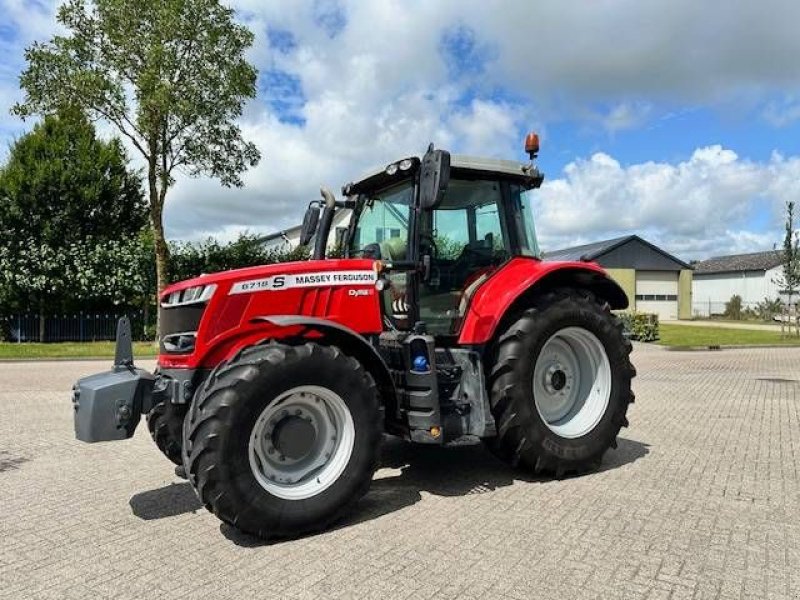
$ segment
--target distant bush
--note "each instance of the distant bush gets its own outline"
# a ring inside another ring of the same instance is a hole
[[[771,300],[766,297],[763,301],[758,303],[756,307],[756,311],[758,318],[764,321],[772,321],[775,317],[783,312],[783,304],[780,299],[775,299]]]
[[[724,316],[729,319],[736,320],[742,320],[742,299],[740,295],[736,294],[729,299],[725,306]]]
[[[623,328],[626,335],[633,340],[645,342],[651,342],[659,339],[659,323],[657,314],[628,311],[618,315],[623,324]]]
[[[286,251],[267,250],[259,236],[251,234],[241,234],[236,240],[224,244],[212,238],[198,242],[179,242],[170,244],[170,281],[179,281],[205,274],[246,267],[308,259],[309,251],[304,247]]]

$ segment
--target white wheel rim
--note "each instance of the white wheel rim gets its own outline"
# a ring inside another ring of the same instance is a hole
[[[301,500],[315,496],[331,486],[341,476],[351,457],[355,440],[355,428],[350,410],[338,394],[327,388],[316,386],[299,386],[280,394],[259,415],[251,431],[248,447],[249,460],[252,472],[258,482],[267,492],[282,499]],[[291,420],[296,427],[313,427],[312,441],[307,451],[300,451],[301,456],[287,456],[278,443],[280,436],[277,432]]]
[[[563,438],[579,438],[592,431],[601,420],[607,409],[611,393],[611,372],[610,365],[604,346],[594,334],[580,327],[568,327],[558,331],[547,340],[535,362],[533,377],[533,396],[537,411],[549,429]]]

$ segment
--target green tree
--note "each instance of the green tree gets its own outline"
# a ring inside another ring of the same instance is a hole
[[[141,180],[137,173],[128,170],[126,154],[119,140],[104,141],[97,138],[93,126],[79,110],[65,107],[56,115],[48,116],[12,146],[8,161],[0,170],[0,298],[7,308],[23,309],[34,308],[42,315],[45,311],[66,308],[66,303],[93,297],[110,285],[121,291],[129,278],[123,268],[124,258],[115,261],[111,248],[121,249],[146,225],[147,211],[141,191]],[[113,296],[117,300],[124,294],[120,291]]]
[[[794,202],[790,201],[786,203],[785,214],[785,234],[783,243],[782,270],[781,274],[773,282],[782,287],[782,292],[788,296],[788,302],[791,303],[793,297],[800,289],[800,237],[794,228],[794,210],[795,206]]]
[[[134,0],[70,0],[59,8],[57,19],[68,34],[55,36],[48,43],[35,43],[26,50],[27,68],[19,79],[27,97],[12,110],[23,118],[33,114],[48,114],[65,104],[76,104],[93,116],[108,122],[131,141],[146,162],[150,215],[156,259],[157,287],[160,292],[167,283],[169,252],[163,229],[163,207],[176,170],[195,176],[203,174],[218,178],[224,186],[242,185],[241,174],[261,157],[255,145],[245,141],[236,122],[246,100],[255,96],[256,69],[246,61],[244,53],[253,43],[253,34],[245,27],[234,23],[234,12],[216,0],[164,0],[157,2]]]
[[[781,274],[775,279],[774,283],[781,286],[783,294],[787,296],[786,304],[789,309],[789,316],[793,314],[794,297],[800,290],[800,237],[794,227],[794,211],[795,205],[793,201],[788,201],[786,205],[785,214],[785,233],[783,245],[782,270]],[[794,327],[796,334],[800,334],[800,327],[796,321]]]

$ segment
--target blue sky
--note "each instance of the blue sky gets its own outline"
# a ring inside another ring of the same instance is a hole
[[[215,180],[180,177],[167,202],[166,223],[171,238],[230,237],[243,230],[269,232],[294,225],[322,183],[336,189],[370,167],[422,151],[431,141],[454,152],[523,159],[522,140],[530,128],[542,133],[540,167],[548,177],[537,198],[537,227],[543,248],[550,249],[636,232],[685,259],[765,249],[781,243],[783,203],[800,199],[800,41],[800,4],[788,0],[644,3],[636,0],[507,2],[395,0],[235,0],[237,18],[253,29],[257,39],[248,56],[259,69],[258,93],[240,122],[247,136],[260,146],[264,159],[246,176],[244,189],[224,189]],[[28,127],[7,113],[20,94],[16,80],[24,64],[23,49],[34,40],[46,41],[56,30],[54,1],[0,0],[0,134],[5,146]]]

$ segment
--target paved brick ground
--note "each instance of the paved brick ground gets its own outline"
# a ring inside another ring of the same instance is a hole
[[[776,598],[800,598],[800,472],[800,349],[677,353],[649,347],[635,351],[637,400],[618,450],[609,452],[599,473],[565,481],[533,480],[506,468],[477,447],[435,451],[394,442],[385,447],[385,465],[355,514],[333,531],[296,541],[267,545],[222,526],[199,506],[189,485],[176,478],[141,426],[133,441],[86,446],[73,440],[68,390],[75,377],[106,367],[101,363],[0,364],[0,598],[353,598]]]

